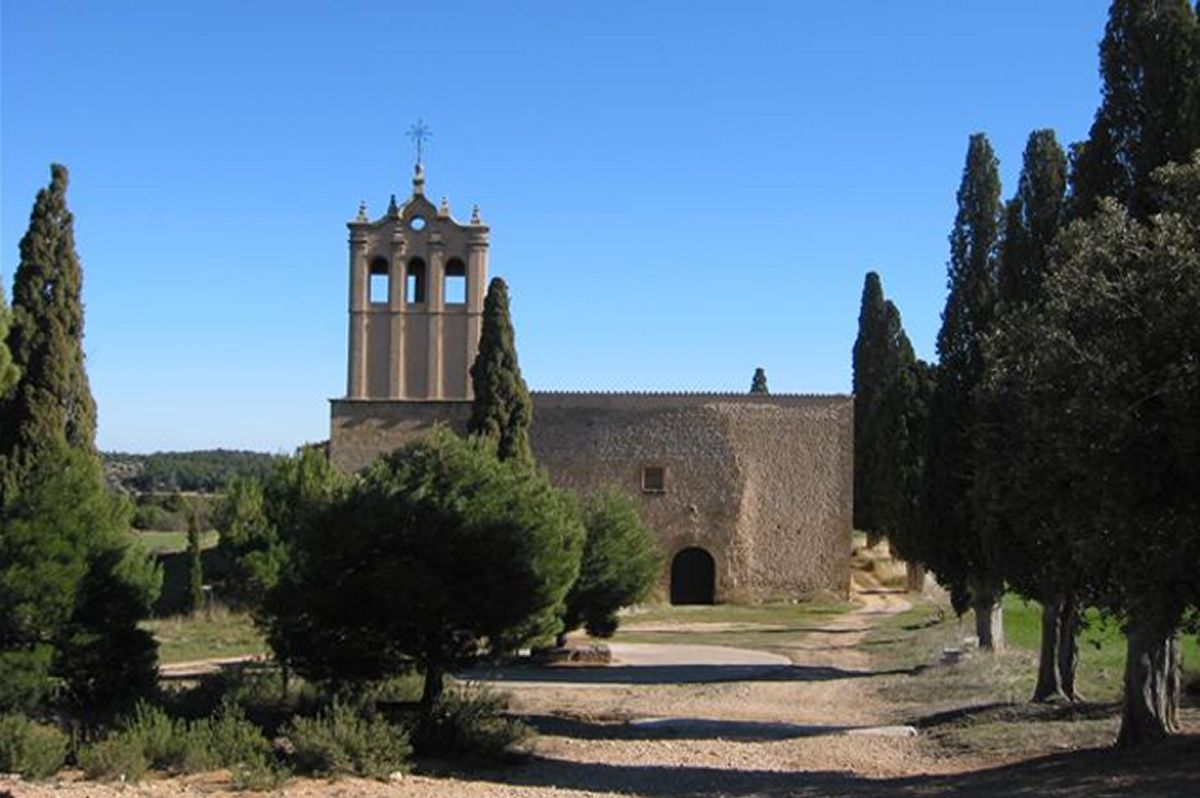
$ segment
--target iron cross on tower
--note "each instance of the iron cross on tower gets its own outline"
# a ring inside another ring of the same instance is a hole
[[[421,166],[423,162],[423,150],[425,142],[430,139],[432,134],[430,128],[419,118],[417,123],[411,126],[407,134],[416,143],[416,152],[417,154],[416,165]]]

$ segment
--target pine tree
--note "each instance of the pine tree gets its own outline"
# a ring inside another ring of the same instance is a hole
[[[7,342],[10,325],[10,318],[2,284],[0,284],[0,402],[6,397],[17,381],[20,372],[13,361]]]
[[[83,334],[82,274],[74,243],[72,215],[66,206],[67,168],[52,164],[50,185],[37,193],[27,232],[20,242],[20,260],[13,282],[13,321],[8,340],[14,358],[23,375],[0,413],[0,477],[9,488],[23,477],[37,460],[60,445],[94,453],[95,407],[84,367]]]
[[[1101,197],[1113,197],[1128,208],[1135,218],[1144,219],[1159,209],[1150,176],[1153,170],[1169,162],[1186,162],[1200,145],[1200,49],[1196,10],[1185,0],[1113,0],[1100,50],[1100,69],[1103,85],[1101,102],[1086,142],[1075,150],[1073,169],[1073,216],[1090,216]]]
[[[865,276],[859,315],[858,334],[854,345],[852,359],[855,406],[854,449],[854,502],[853,519],[855,528],[873,533],[879,529],[873,504],[875,491],[870,479],[870,468],[876,455],[875,432],[871,424],[877,395],[884,381],[888,320],[881,282],[877,273],[871,271]]]
[[[196,509],[193,505],[188,512],[187,544],[189,587],[187,612],[193,614],[201,610],[204,606],[203,571],[201,545],[201,533]]]
[[[478,355],[471,369],[474,397],[468,428],[469,433],[496,440],[499,458],[532,465],[533,459],[528,432],[532,419],[532,400],[519,368],[515,343],[515,335],[510,316],[507,285],[501,278],[494,278],[491,282],[485,299]]]
[[[767,379],[765,371],[762,367],[757,367],[753,375],[750,391],[751,394],[769,394]]]
[[[925,472],[924,511],[932,534],[928,565],[951,591],[956,609],[962,612],[969,603],[974,607],[980,646],[991,649],[1004,645],[998,604],[1002,588],[983,549],[978,520],[970,502],[975,480],[976,409],[974,395],[984,373],[983,341],[993,322],[996,296],[996,258],[1002,218],[998,164],[986,135],[971,135],[962,181],[957,196],[958,211],[950,237],[951,255],[948,267],[949,291],[937,340],[939,360],[936,386],[932,397],[929,448]]]

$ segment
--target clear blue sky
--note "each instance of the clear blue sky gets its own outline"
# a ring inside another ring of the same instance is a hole
[[[754,367],[764,366],[775,392],[847,392],[863,274],[878,269],[921,356],[931,357],[945,292],[947,238],[969,133],[985,131],[1001,159],[1005,196],[1011,195],[1028,131],[1053,126],[1064,143],[1084,138],[1099,97],[1096,50],[1108,8],[1104,2],[594,2],[113,2],[3,1],[0,274],[8,291],[33,198],[55,160],[69,165],[78,248],[85,268],[86,348],[103,448],[139,451],[221,446],[283,451],[328,436],[328,398],[344,394],[347,322],[347,228],[361,198],[377,216],[392,192],[407,196],[414,154],[404,132],[420,117],[435,131],[427,155],[428,193],[447,197],[461,219],[475,202],[492,228],[491,272],[509,281],[523,373],[533,389],[747,390]]]

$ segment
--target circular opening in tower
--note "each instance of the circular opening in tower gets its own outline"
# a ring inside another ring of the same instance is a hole
[[[697,547],[690,547],[679,551],[672,560],[670,580],[670,600],[672,604],[713,604],[715,596],[715,565],[713,557],[704,549]]]
[[[414,230],[418,231],[424,229],[426,225],[426,221],[423,217],[418,215],[411,218],[409,222],[409,227]]]

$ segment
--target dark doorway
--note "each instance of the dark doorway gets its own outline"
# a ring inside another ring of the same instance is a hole
[[[672,560],[670,583],[670,600],[672,604],[714,604],[715,566],[712,556],[702,548],[692,547],[681,550]]]

